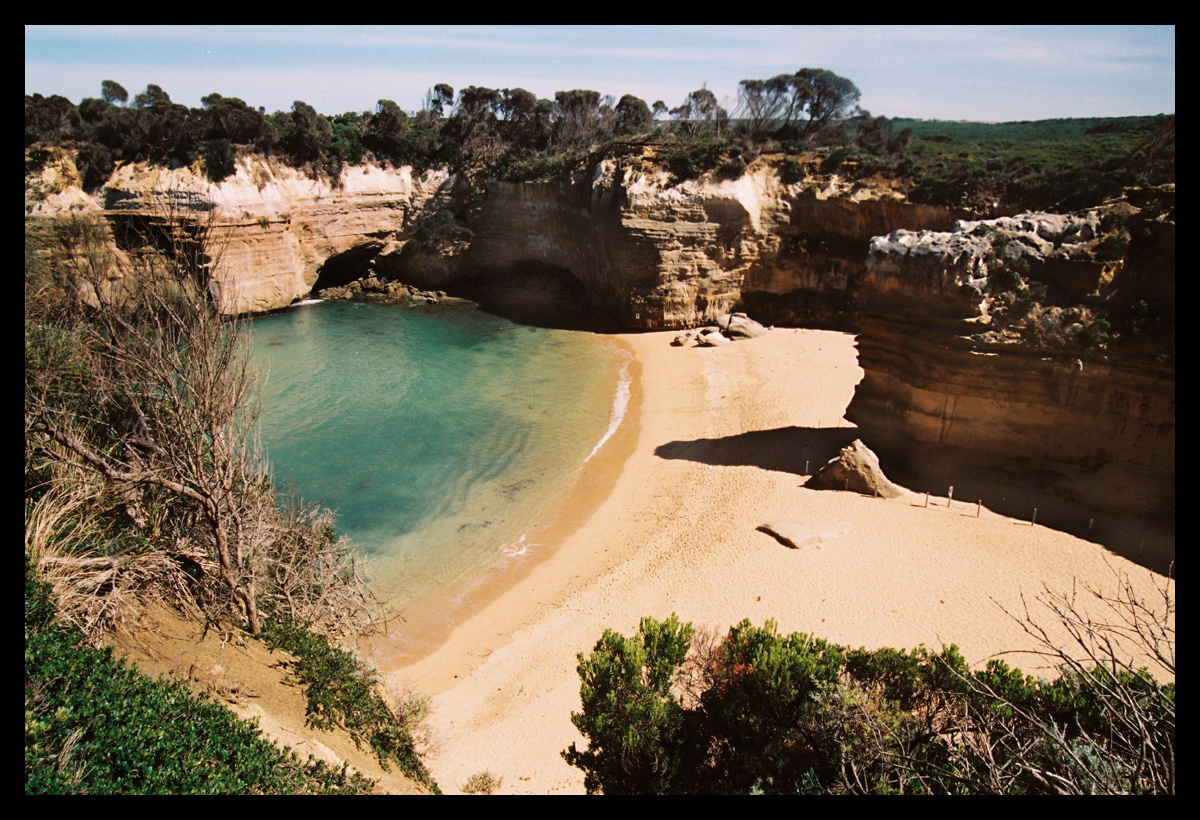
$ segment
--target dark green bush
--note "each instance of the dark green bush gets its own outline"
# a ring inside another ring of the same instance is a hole
[[[30,794],[203,794],[366,793],[374,790],[372,781],[311,759],[306,763],[262,738],[254,724],[242,721],[217,703],[193,695],[184,684],[151,679],[120,663],[109,648],[95,649],[81,643],[78,631],[53,621],[54,609],[48,585],[38,581],[27,557],[25,575],[25,793]]]
[[[719,165],[715,173],[716,177],[723,180],[735,180],[740,178],[745,175],[747,168],[745,161],[740,157],[732,157]]]
[[[221,138],[207,141],[204,145],[203,156],[206,175],[211,182],[218,183],[232,175],[236,172],[235,153],[232,145],[229,140]]]
[[[414,227],[409,241],[415,248],[433,249],[443,242],[467,241],[475,234],[468,228],[460,224],[452,210],[442,209],[431,215],[423,218]]]
[[[436,793],[440,793],[417,751],[415,740],[403,717],[396,714],[381,697],[375,671],[363,663],[352,651],[332,646],[328,639],[296,624],[284,621],[271,621],[264,631],[264,637],[271,648],[284,650],[296,656],[296,661],[287,663],[290,672],[304,689],[307,700],[307,720],[310,725],[325,730],[341,727],[347,730],[358,746],[368,744],[385,770],[394,762],[405,773]]]
[[[838,148],[829,154],[829,156],[822,162],[821,167],[822,173],[831,173],[837,170],[842,164],[851,154],[851,149],[847,148]]]
[[[682,624],[673,616],[663,623],[644,617],[636,636],[627,640],[612,630],[606,631],[590,657],[578,656],[583,713],[572,714],[572,721],[588,740],[588,750],[578,751],[574,743],[563,754],[565,761],[585,771],[585,786],[589,793],[624,794],[654,794],[671,792],[686,760],[682,750],[684,710],[670,691],[674,673],[683,662],[694,634],[690,624]]]
[[[780,167],[779,175],[782,182],[789,185],[798,183],[803,181],[807,175],[803,164],[791,157],[787,157],[783,161]]]
[[[1097,260],[1104,261],[1116,261],[1124,258],[1129,249],[1130,241],[1127,235],[1116,233],[1109,233],[1103,237],[1096,247],[1094,253]]]
[[[586,752],[570,746],[563,758],[583,770],[589,793],[1066,793],[1174,791],[1174,684],[1162,686],[1145,670],[1105,662],[1103,652],[1092,656],[1095,667],[1067,660],[1063,675],[1050,682],[1037,680],[997,659],[972,673],[955,646],[941,650],[850,649],[802,634],[779,635],[771,621],[760,629],[743,620],[719,642],[690,647],[695,630],[673,617],[664,623],[645,618],[633,639],[607,631],[590,657],[580,656],[582,711],[571,718],[589,742]],[[1171,640],[1166,669],[1173,669],[1173,632],[1166,622],[1143,618],[1144,634]]]

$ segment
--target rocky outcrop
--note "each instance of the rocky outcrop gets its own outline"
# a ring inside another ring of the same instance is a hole
[[[1158,509],[1145,509],[1145,498],[1138,498],[1139,512],[1156,515],[1174,505],[1175,430],[1173,213],[1142,211],[1120,202],[1108,210],[1076,215],[1031,214],[983,222],[960,222],[948,233],[898,231],[873,239],[858,299],[859,361],[865,373],[847,413],[873,447],[898,465],[919,471],[937,453],[959,452],[972,464],[1033,464],[1075,468],[1062,493],[1111,511],[1134,499],[1087,497],[1078,476],[1117,469],[1161,483]],[[1171,319],[1156,332],[1137,315]],[[1150,270],[1165,253],[1169,242],[1171,264]]]
[[[167,169],[131,163],[118,169],[99,194],[89,197],[70,187],[44,198],[28,210],[34,215],[87,211],[106,214],[118,237],[139,232],[135,228],[177,213],[203,219],[215,209],[218,241],[215,275],[225,311],[233,313],[261,312],[283,307],[309,294],[323,270],[346,271],[330,281],[339,286],[363,275],[370,260],[396,250],[409,223],[444,197],[449,176],[441,171],[415,176],[409,168],[385,169],[369,165],[344,170],[336,185],[260,157],[239,159],[235,175],[216,185],[188,168]]]
[[[757,338],[767,333],[768,329],[743,313],[735,313],[717,317],[716,326],[710,326],[695,330],[686,330],[679,333],[672,341],[672,346],[684,346],[693,341],[699,346],[720,346],[736,340]]]
[[[815,489],[851,491],[867,495],[888,498],[900,498],[906,495],[905,491],[887,478],[882,470],[878,457],[861,440],[857,439],[849,445],[841,449],[838,456],[827,462],[805,485]]]
[[[524,183],[490,183],[479,203],[466,211],[462,222],[475,236],[451,261],[424,256],[401,261],[396,273],[426,288],[454,289],[456,283],[498,276],[531,266],[563,272],[581,285],[591,303],[626,328],[655,329],[696,327],[741,307],[765,323],[847,328],[864,262],[862,249],[871,234],[900,227],[949,227],[954,217],[946,210],[910,205],[889,189],[851,191],[840,187],[835,177],[799,185],[783,185],[771,162],[759,161],[741,179],[730,181],[707,179],[671,184],[667,172],[641,156],[604,159],[563,181]]]
[[[758,159],[739,180],[702,179],[673,184],[648,147],[621,156],[594,160],[568,178],[544,182],[467,182],[441,171],[416,175],[408,168],[349,167],[334,181],[313,178],[260,157],[239,159],[235,175],[215,186],[189,169],[165,170],[133,164],[120,168],[97,198],[63,192],[43,197],[38,206],[44,213],[84,207],[106,212],[113,221],[154,219],[163,196],[200,214],[215,206],[226,239],[216,274],[229,312],[258,312],[282,307],[314,291],[376,276],[422,289],[508,302],[516,292],[520,308],[591,311],[626,329],[696,328],[738,308],[769,324],[848,327],[864,266],[863,247],[871,235],[902,228],[946,228],[954,218],[947,210],[910,204],[888,186],[848,188],[835,176],[815,174],[803,184],[783,185],[771,159]]]

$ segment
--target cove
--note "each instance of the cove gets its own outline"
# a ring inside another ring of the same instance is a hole
[[[415,308],[348,302],[321,302],[253,320],[253,357],[264,373],[260,435],[279,491],[337,510],[337,529],[370,559],[372,589],[395,610],[449,610],[470,588],[498,568],[527,554],[526,532],[570,486],[584,463],[616,429],[628,398],[628,356],[594,334],[522,326],[462,303]]]

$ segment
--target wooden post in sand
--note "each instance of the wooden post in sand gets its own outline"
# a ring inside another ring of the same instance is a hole
[[[980,518],[981,506],[981,500],[977,501],[977,513],[976,515],[977,519]]]
[[[947,505],[949,509],[952,505],[952,503],[954,488],[951,484],[948,491],[948,503]]]
[[[929,495],[928,490],[925,495],[924,509],[928,507],[929,498]]]
[[[809,464],[810,464],[809,460],[806,460],[805,473],[803,474],[808,475],[809,473]]]
[[[1037,508],[1034,508],[1032,517],[1031,522],[1031,527],[1035,526],[1036,522]]]
[[[1094,522],[1094,518],[1090,518],[1089,520],[1088,531],[1087,531],[1090,536],[1091,533],[1093,528]]]

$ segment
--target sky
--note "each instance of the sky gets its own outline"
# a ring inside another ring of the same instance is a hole
[[[373,110],[378,99],[392,99],[408,112],[417,109],[433,84],[525,89],[551,99],[555,91],[584,88],[619,97],[627,93],[676,108],[693,89],[709,88],[730,112],[736,107],[739,81],[762,79],[808,67],[828,69],[853,81],[862,92],[860,106],[876,115],[933,119],[998,121],[1175,113],[1175,26],[715,26],[502,26],[25,26],[25,93],[60,94],[77,103],[85,97],[99,97],[102,79],[116,80],[133,95],[151,83],[161,86],[175,102],[197,107],[202,96],[216,91],[274,113],[301,99],[326,115]]]

